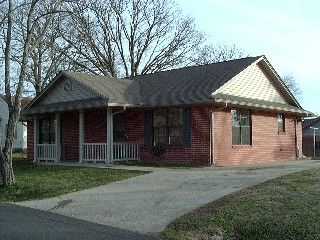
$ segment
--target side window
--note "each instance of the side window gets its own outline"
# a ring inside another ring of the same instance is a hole
[[[231,110],[232,122],[232,145],[250,145],[251,143],[251,116],[249,110],[237,109],[235,110]]]
[[[285,131],[285,118],[284,114],[278,114],[277,117],[277,123],[278,129],[278,133],[284,133]]]

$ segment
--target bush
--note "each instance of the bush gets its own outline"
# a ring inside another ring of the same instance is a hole
[[[153,155],[160,158],[163,156],[166,151],[166,146],[164,145],[155,145],[157,146],[153,146],[151,150]]]

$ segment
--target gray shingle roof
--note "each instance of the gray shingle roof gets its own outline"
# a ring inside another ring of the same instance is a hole
[[[152,106],[161,106],[179,104],[185,104],[205,102],[212,100],[211,94],[247,67],[260,58],[260,57],[250,57],[229,61],[205,65],[188,67],[144,75],[142,75],[131,78],[136,81],[139,81],[142,101],[145,105]]]
[[[139,82],[128,79],[119,79],[111,77],[90,74],[77,72],[64,72],[65,75],[81,83],[87,87],[103,97],[108,99],[109,103],[127,104],[131,104],[140,105],[142,104],[140,95]]]
[[[234,60],[211,64],[181,68],[156,73],[137,76],[129,78],[120,79],[109,77],[76,72],[62,72],[47,87],[42,94],[46,93],[51,86],[62,75],[75,80],[94,92],[100,97],[102,102],[97,103],[104,105],[125,105],[144,106],[148,107],[177,105],[203,103],[218,101],[220,100],[211,94],[214,92],[238,74],[260,58],[261,56],[256,57],[250,57]],[[283,106],[274,105],[274,103],[256,102],[239,99],[232,100],[232,95],[225,101],[245,102],[249,106],[262,106],[262,108],[275,109],[279,110],[284,109],[289,112],[306,113],[303,109],[294,107],[289,105]],[[35,102],[41,99],[41,93],[39,98],[34,99],[23,113],[28,114],[28,110],[32,110],[35,113],[44,109],[37,109],[39,106],[33,106]],[[84,107],[81,101],[75,105],[79,108]]]

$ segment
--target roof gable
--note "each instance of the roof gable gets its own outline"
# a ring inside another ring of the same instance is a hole
[[[212,95],[221,94],[230,95],[232,96],[251,99],[262,100],[275,103],[288,104],[287,100],[285,98],[277,88],[274,83],[261,67],[257,63],[253,63],[237,75],[216,91]]]
[[[84,100],[100,97],[100,96],[87,88],[75,80],[64,76],[62,76],[58,83],[51,87],[49,92],[48,90],[43,96],[42,95],[41,101],[38,102],[39,105],[46,105],[51,104],[68,102]]]
[[[260,100],[272,103],[285,104],[299,108],[301,107],[290,91],[265,57],[263,56],[242,71],[225,84],[215,91],[212,95],[215,96],[224,95],[228,95],[236,97],[249,99],[256,100]]]
[[[138,105],[142,104],[140,94],[139,83],[135,81],[128,79],[120,79],[106,76],[87,74],[88,73],[70,72],[65,72],[65,75],[79,82],[97,94],[107,99],[110,104],[129,105]]]

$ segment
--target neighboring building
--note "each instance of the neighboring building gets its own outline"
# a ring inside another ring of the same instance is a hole
[[[231,165],[295,159],[301,155],[302,143],[302,118],[310,113],[303,110],[265,57],[259,56],[200,66],[188,67],[123,79],[72,72],[61,72],[55,78],[23,111],[23,118],[28,121],[28,158],[38,161],[68,161],[91,162],[103,161],[107,163],[126,160],[155,161],[212,165]]]
[[[319,157],[320,155],[320,117],[315,117],[317,118],[306,119],[304,120],[303,125],[303,155],[307,157]],[[313,128],[317,128],[318,129],[313,129]]]
[[[14,137],[13,148],[16,150],[26,150],[27,148],[27,127],[26,122],[18,122],[17,125]],[[5,97],[2,95],[0,95],[0,145],[4,147],[4,142],[5,142],[7,125],[9,114],[8,106],[6,102],[4,101]],[[22,106],[24,107],[29,101],[30,103],[30,98],[24,98],[22,102]]]

